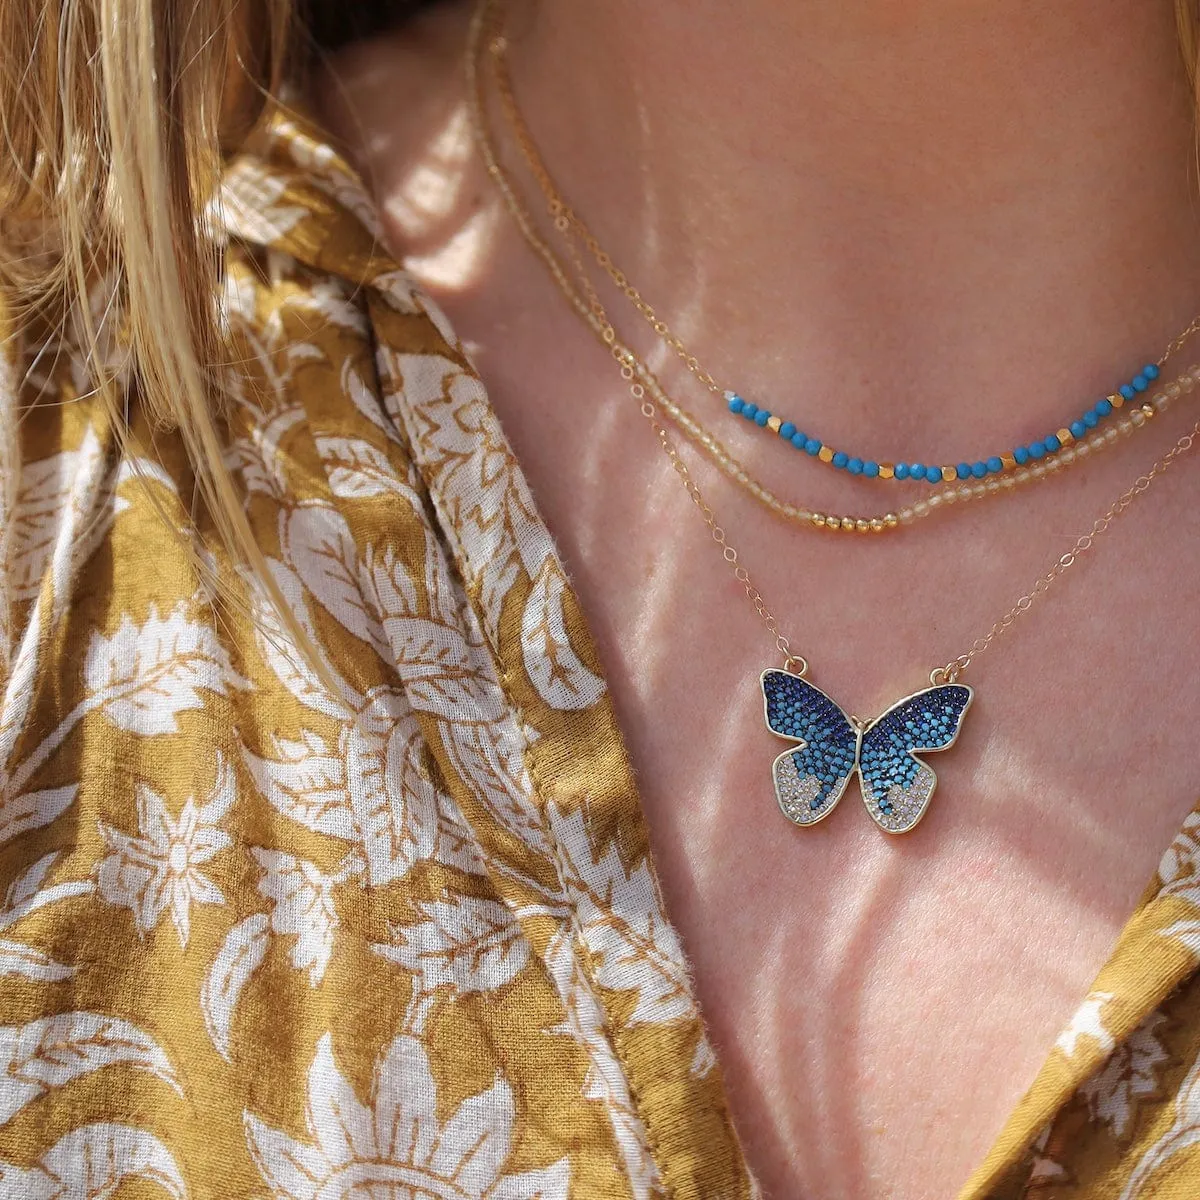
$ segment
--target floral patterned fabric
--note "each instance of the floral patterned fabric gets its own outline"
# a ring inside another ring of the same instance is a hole
[[[253,149],[230,163],[219,210],[230,240],[223,312],[235,350],[225,431],[229,461],[276,586],[311,644],[306,658],[250,576],[218,553],[177,437],[147,427],[127,381],[132,441],[118,446],[72,344],[21,347],[6,337],[0,400],[21,464],[3,461],[0,750],[0,1200],[132,1196],[387,1200],[580,1200],[662,1197],[733,1200],[754,1195],[675,933],[664,916],[634,786],[589,636],[557,556],[471,365],[444,319],[379,247],[373,211],[359,182],[313,128],[279,115]],[[963,1197],[1200,1197],[1200,811],[1189,817],[1106,966]],[[250,599],[244,610],[214,602],[210,569]]]

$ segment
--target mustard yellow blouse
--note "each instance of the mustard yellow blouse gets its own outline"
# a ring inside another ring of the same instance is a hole
[[[0,369],[0,405],[24,466],[3,463],[0,757],[0,1200],[113,1196],[346,1200],[734,1200],[757,1193],[732,1128],[721,1078],[649,860],[646,830],[602,676],[579,607],[479,380],[443,317],[378,245],[375,219],[361,183],[316,131],[279,115],[256,148],[230,164],[221,201],[230,249],[223,309],[235,349],[227,455],[276,583],[328,668],[321,678],[258,597],[253,618],[214,605],[188,544],[233,578],[194,499],[186,457],[176,438],[143,428],[131,393],[139,452],[117,450],[73,346],[8,347]],[[1200,808],[1187,819],[1106,964],[962,1199],[1200,1197]]]

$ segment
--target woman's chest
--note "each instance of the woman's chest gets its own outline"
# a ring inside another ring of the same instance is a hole
[[[778,523],[709,470],[696,474],[742,564],[812,676],[847,712],[868,719],[925,684],[930,669],[966,650],[1026,594],[1035,597],[967,672],[976,696],[955,747],[926,757],[940,779],[927,817],[912,834],[890,838],[870,822],[853,781],[835,813],[812,829],[797,828],[778,812],[770,766],[785,745],[764,726],[760,671],[783,665],[772,638],[602,354],[580,360],[553,337],[535,359],[517,318],[451,311],[460,328],[503,331],[480,356],[484,380],[570,573],[597,644],[632,761],[667,906],[691,962],[749,1159],[769,1196],[938,1198],[957,1194],[1056,1043],[1089,1014],[1088,990],[1200,788],[1191,724],[1200,708],[1191,626],[1200,584],[1200,552],[1178,534],[1192,522],[1193,479],[1184,473],[1157,487],[1046,591],[1033,585],[1160,446],[1122,450],[1108,467],[894,537],[840,541]]]

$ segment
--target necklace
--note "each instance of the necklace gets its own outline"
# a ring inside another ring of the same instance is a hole
[[[503,35],[497,0],[481,0],[473,16],[467,49],[466,70],[472,128],[484,165],[527,243],[546,264],[566,299],[608,349],[628,390],[707,527],[712,538],[774,642],[783,667],[762,671],[760,678],[767,729],[793,744],[775,758],[772,773],[779,810],[795,824],[807,828],[830,816],[857,772],[865,809],[878,828],[891,835],[911,831],[924,817],[936,788],[937,774],[917,755],[949,749],[955,742],[975,692],[961,681],[964,672],[1085,554],[1125,510],[1194,445],[1200,434],[1199,421],[1109,506],[1035,584],[963,653],[929,672],[929,685],[893,704],[871,722],[852,717],[807,678],[809,661],[793,647],[690,472],[660,415],[661,390],[645,363],[619,339],[610,323],[601,323],[567,277],[552,250],[532,225],[492,144],[478,67],[485,42]]]
[[[1105,401],[1052,437],[1059,443],[1057,453],[1041,442],[1000,457],[1001,474],[988,469],[980,476],[975,464],[933,468],[917,464],[879,464],[878,478],[895,477],[917,479],[916,465],[928,483],[940,478],[945,485],[923,498],[888,511],[859,515],[842,515],[783,500],[759,480],[687,409],[667,393],[649,367],[639,359],[636,370],[664,414],[730,479],[778,517],[798,526],[832,532],[874,534],[898,531],[956,505],[1001,496],[1049,478],[1126,438],[1200,384],[1200,367],[1193,366],[1149,397],[1130,383],[1105,400],[1112,410],[1127,409],[1104,429],[1098,428],[1105,413]],[[487,53],[493,74],[499,105],[530,172],[545,197],[547,211],[578,277],[579,290],[571,283],[565,268],[546,242],[537,237],[532,220],[508,176],[505,201],[524,233],[570,302],[611,349],[617,338],[575,242],[581,243],[660,338],[708,391],[724,395],[727,403],[742,399],[725,391],[620,270],[575,211],[562,199],[522,117],[507,73],[502,14],[495,10],[489,18],[491,35],[472,48],[471,79],[478,85],[480,62]],[[1160,359],[1138,373],[1146,380],[1172,357],[1200,327],[1199,316],[1169,346]],[[815,460],[848,469],[852,459],[806,437],[803,449],[816,448]],[[754,419],[781,436],[786,423],[773,414],[755,408]],[[476,122],[476,140],[492,141],[485,122]],[[789,430],[791,445],[796,445],[796,430]],[[472,105],[481,112],[481,101],[475,97]]]

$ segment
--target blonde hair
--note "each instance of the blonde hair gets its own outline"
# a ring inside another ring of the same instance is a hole
[[[215,418],[221,350],[216,308],[220,279],[219,246],[206,225],[206,211],[225,156],[245,139],[296,58],[297,14],[293,0],[2,0],[0,11],[0,309],[11,330],[36,319],[77,320],[115,429],[124,427],[118,396],[103,374],[100,338],[88,299],[92,283],[107,275],[119,297],[128,353],[142,403],[151,415],[179,430],[191,459],[199,491],[225,547],[273,589],[222,454]],[[1200,20],[1196,0],[1175,0],[1180,46],[1194,88]]]
[[[76,323],[93,369],[93,381],[119,437],[124,430],[123,402],[111,382],[119,370],[98,349],[119,319],[126,371],[137,381],[140,402],[152,418],[178,429],[195,471],[198,491],[225,546],[271,585],[232,479],[224,464],[216,423],[220,252],[206,217],[224,154],[245,137],[281,78],[293,15],[291,0],[6,0],[0,7],[0,238],[0,310],[10,331]],[[121,311],[96,319],[88,293],[104,278]]]

